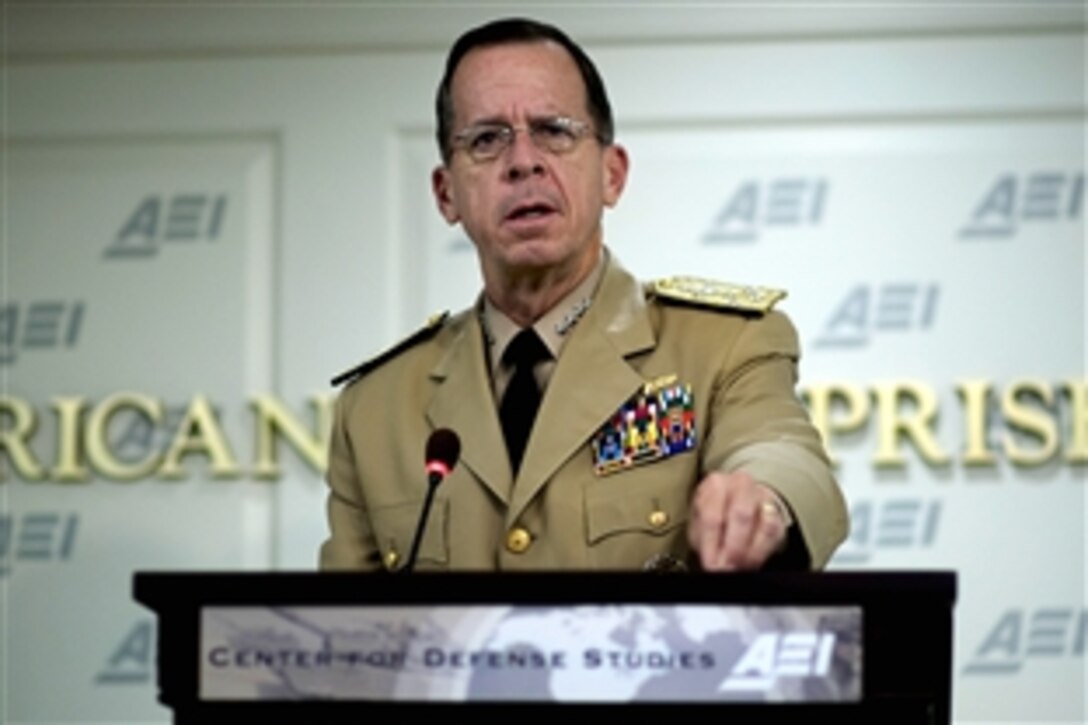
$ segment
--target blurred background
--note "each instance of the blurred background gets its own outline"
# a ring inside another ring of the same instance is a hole
[[[438,310],[464,308],[479,292],[475,255],[459,229],[444,225],[429,194],[429,174],[436,162],[432,102],[448,46],[464,29],[496,17],[521,14],[558,24],[586,47],[605,78],[633,170],[625,197],[606,217],[606,241],[624,264],[644,278],[684,274],[781,287],[802,339],[801,389],[834,457],[852,513],[853,531],[831,568],[881,570],[951,569],[960,574],[955,626],[954,705],[957,722],[1084,722],[1088,715],[1085,681],[1088,431],[1085,220],[1086,24],[1081,2],[592,3],[142,2],[4,2],[0,11],[0,154],[0,722],[167,723],[170,713],[156,702],[154,616],[131,599],[132,573],[139,570],[312,570],[325,532],[323,469],[333,375],[393,344]]]

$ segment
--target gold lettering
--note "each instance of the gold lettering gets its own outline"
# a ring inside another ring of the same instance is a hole
[[[1058,433],[1056,421],[1048,413],[1026,405],[1025,396],[1042,402],[1044,406],[1053,406],[1054,391],[1046,382],[1036,379],[1021,379],[1012,382],[1004,391],[1001,403],[1003,415],[1013,430],[1018,430],[1039,441],[1040,445],[1034,448],[1020,446],[1017,442],[1017,437],[1007,432],[1003,435],[1003,445],[1006,456],[1015,464],[1025,466],[1040,465],[1051,459],[1058,452]]]
[[[992,385],[986,380],[965,380],[957,383],[957,390],[964,404],[964,420],[966,437],[963,464],[970,466],[991,466],[997,464],[997,456],[987,447],[987,430],[990,396]]]
[[[52,404],[57,416],[57,443],[56,464],[51,471],[52,479],[59,481],[84,482],[90,480],[90,473],[81,459],[82,443],[80,433],[80,421],[83,409],[87,402],[85,398],[68,398],[58,397],[52,399]]]
[[[89,462],[94,470],[112,480],[129,481],[143,478],[153,473],[161,456],[152,449],[144,460],[133,463],[122,461],[114,455],[109,442],[109,423],[121,409],[130,408],[143,415],[154,425],[161,424],[163,416],[162,402],[145,394],[121,392],[107,398],[93,408],[88,418],[85,434],[85,448]]]
[[[875,385],[874,392],[877,402],[878,428],[878,449],[871,460],[877,467],[902,467],[906,465],[906,459],[899,450],[900,439],[904,438],[912,442],[923,459],[930,465],[943,465],[949,463],[950,457],[940,447],[933,435],[932,427],[938,412],[937,397],[933,390],[923,383],[914,380]],[[903,402],[913,407],[912,414],[899,411]]]
[[[11,424],[0,429],[0,451],[6,451],[17,473],[27,480],[42,480],[45,476],[45,471],[34,455],[29,446],[29,440],[37,427],[37,419],[34,409],[24,400],[5,396],[0,398],[0,424],[6,418],[10,418]],[[5,480],[6,466],[0,466],[0,481]]]
[[[278,459],[276,442],[282,436],[311,468],[319,473],[324,472],[327,462],[327,453],[329,438],[331,434],[332,404],[329,396],[311,396],[310,401],[317,429],[313,434],[279,401],[271,396],[265,395],[254,398],[251,403],[256,415],[256,448],[253,472],[257,478],[276,479],[283,475]]]
[[[820,434],[832,463],[838,465],[839,461],[831,450],[831,433],[844,433],[856,430],[865,423],[870,412],[870,401],[864,390],[858,386],[845,383],[828,383],[808,386],[805,391],[810,417],[814,426]],[[845,414],[833,419],[832,414],[833,406],[845,410]]]
[[[1068,389],[1071,407],[1070,413],[1071,427],[1070,441],[1065,454],[1065,460],[1074,464],[1081,464],[1088,463],[1088,380],[1069,380],[1066,384]]]
[[[215,478],[230,478],[240,476],[241,471],[209,402],[203,395],[195,395],[162,462],[158,472],[161,477],[169,479],[178,479],[186,477],[181,464],[181,457],[194,453],[202,453],[208,456],[211,473]]]
[[[58,396],[48,400],[57,423],[55,459],[44,466],[34,447],[42,414],[24,399],[0,396],[0,484],[12,477],[27,481],[86,482],[97,476],[122,482],[148,478],[185,479],[185,458],[191,454],[204,455],[211,478],[235,478],[247,474],[254,479],[275,480],[284,476],[283,447],[291,449],[305,467],[319,474],[326,469],[335,395],[312,395],[305,400],[310,414],[300,415],[272,394],[259,394],[248,400],[255,428],[252,467],[241,468],[213,404],[202,394],[192,398],[177,429],[170,429],[168,446],[153,443],[169,423],[163,401],[135,392],[119,392],[96,404],[82,396]],[[964,467],[994,467],[1004,458],[1017,466],[1038,466],[1049,462],[1083,466],[1088,464],[1088,380],[1075,377],[1053,382],[1037,378],[1020,378],[1003,385],[982,378],[958,379],[954,385],[963,418],[959,439],[948,442]],[[928,466],[946,466],[952,459],[937,437],[941,406],[934,388],[921,380],[897,380],[865,385],[842,381],[814,383],[800,389],[812,420],[835,466],[841,462],[831,449],[831,442],[872,443],[871,464],[876,467],[905,468],[910,457],[907,447],[914,447],[917,458]],[[118,413],[131,414],[127,435],[120,435]]]

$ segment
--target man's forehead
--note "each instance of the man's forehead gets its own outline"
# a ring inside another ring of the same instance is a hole
[[[529,56],[536,58],[543,56],[552,56],[559,62],[566,62],[577,73],[576,61],[567,48],[557,42],[550,39],[532,39],[530,40],[512,40],[486,44],[474,47],[465,53],[460,60],[455,71],[455,78],[463,70],[466,65],[478,63],[483,56],[504,56],[508,57]]]
[[[512,42],[483,46],[470,50],[460,61],[453,75],[451,87],[455,113],[498,113],[506,109],[489,107],[501,104],[515,96],[522,102],[529,101],[544,106],[574,102],[583,104],[586,94],[584,82],[575,60],[563,46],[550,40]],[[542,112],[552,112],[564,109],[554,108],[541,108]]]

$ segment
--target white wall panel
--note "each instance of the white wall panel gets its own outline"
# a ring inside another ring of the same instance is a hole
[[[109,683],[151,682],[147,670],[132,669],[123,657],[111,663],[121,640],[150,620],[145,610],[127,599],[135,569],[228,569],[273,567],[273,488],[264,483],[216,481],[209,473],[210,462],[201,454],[186,455],[181,479],[155,475],[196,396],[205,396],[218,413],[218,424],[240,477],[252,456],[245,418],[246,391],[268,391],[271,381],[272,299],[274,244],[271,221],[275,146],[266,139],[173,138],[63,138],[9,143],[5,150],[8,183],[5,270],[6,361],[4,393],[33,407],[38,426],[25,445],[41,466],[40,476],[5,468],[4,612],[7,618],[3,637],[8,717],[64,720],[79,712],[109,718],[111,713],[149,716],[160,711],[144,689],[110,688]],[[81,401],[76,462],[65,464],[57,398]],[[117,394],[143,396],[162,407],[149,418],[140,406],[125,405],[99,426],[92,422]],[[92,452],[106,448],[118,466],[146,471],[126,481],[112,480]],[[143,646],[139,633],[129,647]],[[70,697],[55,697],[58,686]]]

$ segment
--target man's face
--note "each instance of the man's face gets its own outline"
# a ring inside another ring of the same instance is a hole
[[[586,104],[586,90],[574,60],[560,45],[546,41],[493,46],[474,49],[463,57],[452,79],[453,133],[482,122],[503,123],[518,129],[510,146],[493,160],[477,162],[463,149],[455,149],[447,165],[436,169],[431,180],[439,209],[449,224],[459,222],[477,247],[486,281],[504,278],[548,267],[561,267],[572,273],[583,272],[593,265],[601,240],[601,217],[604,206],[612,206],[622,194],[628,166],[625,150],[615,145],[603,148],[591,132],[582,137],[569,152],[558,154],[537,148],[525,129],[534,121],[559,116],[593,124]]]

